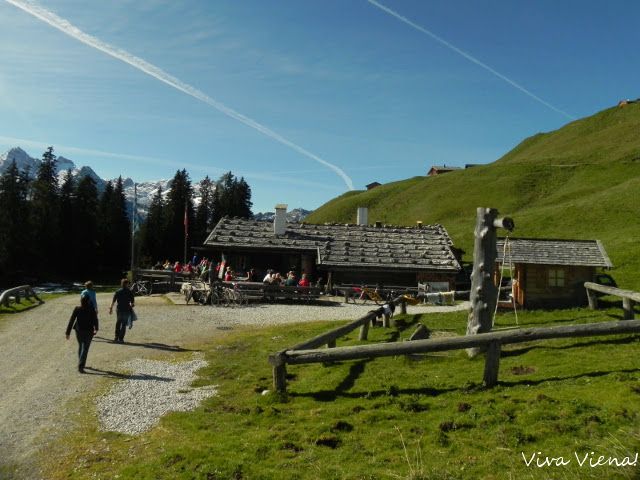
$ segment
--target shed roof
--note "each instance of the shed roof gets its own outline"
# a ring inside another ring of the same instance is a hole
[[[281,251],[286,250],[312,253],[317,256],[317,262],[320,266],[423,270],[434,270],[446,272],[457,272],[460,267],[451,249],[452,242],[445,228],[440,225],[426,225],[421,228],[413,227],[386,226],[380,227],[346,224],[328,224],[320,225],[293,223],[287,223],[284,235],[275,235],[272,223],[259,221],[224,217],[217,225],[205,241],[203,246],[225,249],[236,249],[260,251]]]
[[[548,239],[514,238],[509,238],[508,247],[509,249],[506,254],[507,261],[511,260],[514,263],[559,265],[605,267],[609,268],[613,266],[603,246],[599,240],[570,240]],[[498,262],[503,263],[504,247],[505,239],[501,238],[497,240]]]

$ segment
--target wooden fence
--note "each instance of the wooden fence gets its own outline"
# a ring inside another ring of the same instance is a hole
[[[590,282],[585,282],[584,285],[588,299],[589,308],[594,309],[598,309],[598,298],[595,292],[599,292],[609,295],[617,296],[622,298],[623,309],[624,313],[624,320],[635,319],[634,304],[636,302],[640,302],[640,293],[633,291],[610,287]]]
[[[269,362],[272,366],[273,372],[273,381],[274,389],[282,392],[286,391],[286,363],[292,363],[288,361],[290,353],[296,351],[306,351],[325,345],[330,349],[335,349],[337,339],[343,337],[360,326],[359,340],[367,340],[368,334],[369,326],[374,324],[378,318],[383,317],[383,327],[390,327],[391,311],[383,306],[370,311],[364,316],[345,325],[336,328],[290,348],[276,353],[269,356]],[[406,313],[406,303],[403,297],[398,297],[388,303],[394,306],[399,305],[402,313]]]
[[[16,303],[20,303],[21,296],[27,299],[33,297],[41,303],[45,302],[39,298],[30,285],[24,285],[16,287],[3,291],[0,295],[0,305],[9,306],[10,299],[13,299]]]
[[[383,312],[380,308],[357,320],[288,349],[269,356],[269,361],[273,369],[273,388],[281,392],[286,392],[286,364],[292,365],[341,361],[444,351],[461,349],[478,348],[486,349],[486,355],[483,382],[487,387],[495,386],[498,381],[499,364],[502,345],[550,339],[583,337],[620,334],[640,333],[640,320],[629,320],[566,326],[531,328],[436,339],[416,340],[402,342],[340,347],[335,346],[336,339],[345,335],[356,328],[361,327],[359,340],[366,340],[369,322]],[[328,349],[317,349],[323,345],[328,345]],[[406,314],[406,305],[402,308]]]

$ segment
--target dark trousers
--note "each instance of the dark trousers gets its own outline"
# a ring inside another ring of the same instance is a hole
[[[118,340],[123,341],[125,336],[126,330],[128,323],[130,312],[128,311],[117,311],[117,319],[115,327],[115,339]]]
[[[78,343],[78,355],[79,359],[78,368],[80,369],[84,369],[88,353],[93,336],[93,332],[89,331],[76,331],[76,336]]]

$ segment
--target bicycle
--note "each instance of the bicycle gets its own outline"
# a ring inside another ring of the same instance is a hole
[[[382,297],[378,291],[378,289],[373,289],[364,287],[360,289],[359,295],[354,298],[354,303],[359,303],[365,304],[369,300],[373,302],[377,305],[381,305],[387,301]],[[357,289],[353,289],[357,292],[358,293]]]
[[[149,296],[152,292],[152,283],[149,281],[142,280],[138,280],[133,282],[131,286],[131,290],[134,296]]]

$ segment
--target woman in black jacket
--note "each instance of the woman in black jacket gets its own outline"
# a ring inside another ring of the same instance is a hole
[[[69,340],[72,328],[76,330],[76,335],[79,346],[78,354],[79,358],[78,369],[79,373],[84,373],[84,369],[89,348],[93,337],[98,331],[99,327],[97,315],[88,296],[81,296],[81,305],[75,308],[69,321],[66,331],[66,339]]]

